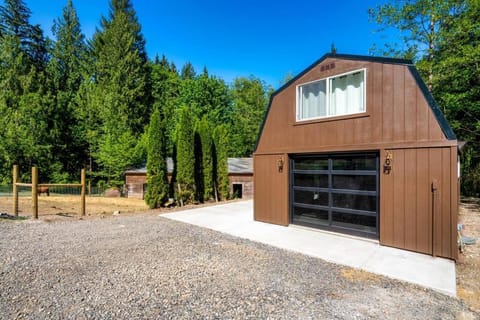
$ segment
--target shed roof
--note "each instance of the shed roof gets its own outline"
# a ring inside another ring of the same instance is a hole
[[[228,158],[228,172],[231,173],[245,174],[246,173],[253,173],[253,158]]]
[[[253,173],[253,158],[228,158],[228,173],[244,174]],[[142,166],[144,167],[132,169],[125,171],[125,174],[146,174],[146,166]],[[172,157],[167,157],[167,172],[171,174],[174,169],[174,163]]]
[[[327,53],[278,89],[270,95],[270,101],[260,128],[254,150],[254,153],[256,151],[262,134],[266,119],[267,119],[272,103],[274,97],[285,89],[293,84],[301,77],[328,58],[332,58],[342,60],[351,60],[391,64],[403,65],[407,66],[412,75],[425,98],[440,126],[443,132],[448,140],[457,140],[456,136],[444,116],[420,75],[418,71],[411,60],[385,57],[379,57],[359,55]]]

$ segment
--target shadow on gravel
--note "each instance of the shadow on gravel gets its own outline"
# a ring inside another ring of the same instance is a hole
[[[0,220],[15,220],[20,221],[29,219],[27,217],[19,216],[9,215],[11,214],[5,213],[0,213]]]

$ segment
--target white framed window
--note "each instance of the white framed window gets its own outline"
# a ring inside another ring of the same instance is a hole
[[[365,79],[366,71],[364,69],[354,71],[303,84],[297,86],[297,121],[309,120],[322,118],[361,113],[366,112],[365,99]]]

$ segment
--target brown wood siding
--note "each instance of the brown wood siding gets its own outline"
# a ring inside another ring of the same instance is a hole
[[[242,186],[242,198],[245,199],[249,199],[253,198],[254,191],[253,174],[242,174],[230,173],[228,177],[229,178],[229,182],[230,194],[233,195],[234,193],[233,188],[233,184],[241,184]]]
[[[342,60],[329,57],[294,81],[291,85],[274,95],[254,156],[255,166],[255,219],[284,225],[289,223],[288,189],[288,175],[276,173],[275,162],[279,154],[283,154],[285,162],[289,154],[369,151],[380,150],[380,162],[382,166],[388,149],[393,153],[393,168],[390,174],[380,173],[380,205],[379,220],[381,244],[454,259],[457,257],[456,240],[456,228],[458,208],[457,151],[457,141],[446,138],[424,95],[407,65],[355,60]],[[366,112],[361,114],[301,122],[296,122],[296,95],[297,85],[362,68],[366,69]],[[333,64],[335,68],[322,71],[321,66]],[[437,185],[435,195],[431,192],[434,179]]]
[[[458,174],[458,151],[457,147],[450,147],[450,164],[456,163],[457,165],[451,165],[450,169],[451,181],[450,190],[451,194],[450,196],[451,200],[450,205],[451,205],[450,212],[450,218],[451,250],[453,254],[452,259],[458,259],[457,238],[458,211],[459,209],[459,193],[460,183]]]
[[[390,144],[424,141],[446,141],[444,134],[428,104],[406,65],[394,65],[371,62],[353,61],[341,61],[329,58],[325,63],[335,62],[335,68],[328,71],[321,72],[319,67],[313,69],[274,97],[256,152],[256,154],[318,152],[320,147],[328,151],[331,147],[348,146],[376,145],[388,148]],[[296,85],[341,73],[366,68],[366,113],[351,116],[300,122],[296,122]]]
[[[381,244],[448,258],[456,258],[456,231],[451,224],[456,225],[457,210],[455,205],[452,206],[451,201],[457,199],[457,186],[452,180],[456,180],[456,173],[452,168],[456,168],[456,162],[452,164],[453,156],[456,160],[456,148],[445,148],[413,149],[405,149],[389,150],[393,155],[392,171],[388,174],[381,173],[380,220],[380,240]],[[436,183],[436,190],[433,189],[432,183]]]
[[[283,225],[289,225],[288,194],[288,157],[282,153],[277,155],[270,155],[254,156],[254,184],[255,188],[254,199],[254,220]],[[278,171],[277,161],[282,158],[284,164],[282,173]]]

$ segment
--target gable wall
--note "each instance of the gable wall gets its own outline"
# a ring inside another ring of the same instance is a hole
[[[277,152],[297,153],[302,152],[319,152],[319,148],[332,151],[343,149],[347,146],[351,146],[357,149],[368,149],[380,145],[398,143],[438,142],[447,141],[434,115],[417,85],[407,66],[386,64],[374,62],[352,61],[329,58],[301,77],[274,97],[256,152],[257,154]],[[297,123],[295,119],[296,105],[296,85],[351,71],[357,70],[366,67],[366,113],[352,116],[348,116]],[[335,64],[335,68],[325,71],[321,71],[321,66],[328,65]]]

